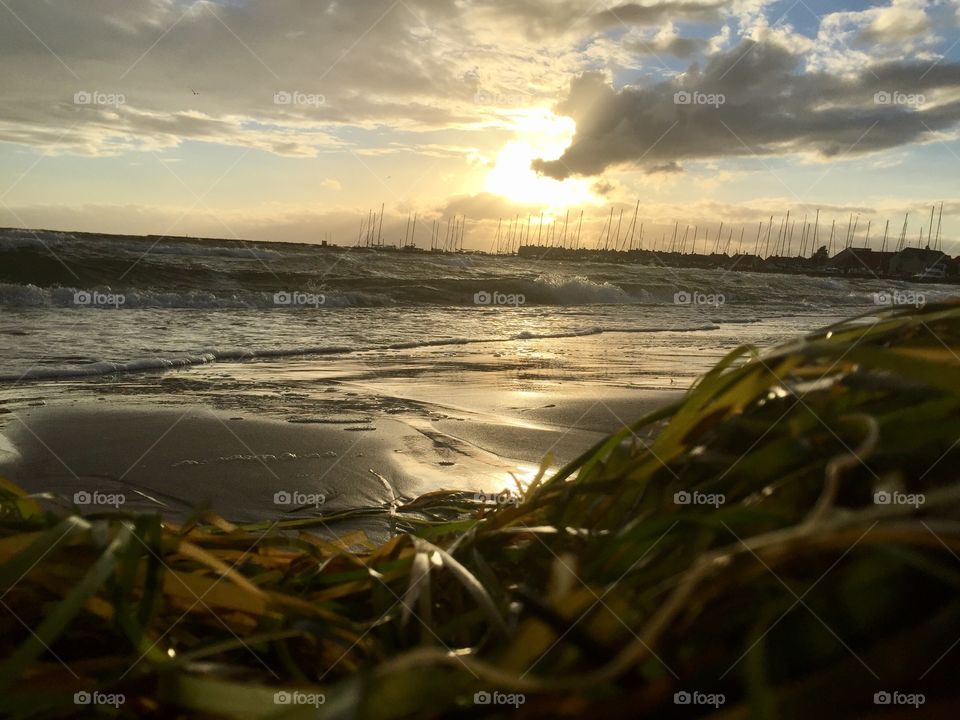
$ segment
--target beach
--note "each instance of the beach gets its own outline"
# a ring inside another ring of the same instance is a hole
[[[519,488],[533,479],[547,456],[549,472],[574,458],[610,432],[680,395],[683,384],[674,377],[657,376],[656,387],[629,386],[632,380],[613,378],[614,368],[593,368],[604,380],[571,379],[558,358],[623,341],[612,335],[537,341],[516,341],[530,357],[507,368],[495,369],[498,358],[487,349],[459,346],[456,352],[419,347],[387,359],[310,359],[206,365],[161,372],[132,373],[70,382],[33,381],[6,388],[0,415],[4,452],[0,452],[0,474],[30,490],[72,500],[77,493],[121,495],[126,510],[162,511],[167,518],[182,519],[197,510],[211,510],[237,522],[314,517],[360,507],[385,509],[431,491],[446,489],[491,493]],[[319,504],[275,502],[276,493],[323,497]],[[364,527],[374,538],[382,537],[384,524],[370,520]]]
[[[546,459],[548,475],[620,427],[678,397],[705,368],[737,343],[738,338],[707,331],[670,333],[605,333],[569,337],[421,347],[353,354],[210,363],[179,368],[63,379],[25,380],[2,388],[0,422],[5,452],[0,454],[0,474],[33,492],[51,494],[72,502],[76,493],[123,495],[125,510],[162,511],[167,518],[182,519],[199,510],[211,510],[237,523],[320,516],[355,508],[389,509],[390,504],[442,489],[492,493],[526,486]],[[282,492],[323,497],[321,503],[278,504],[273,497]],[[362,527],[374,538],[383,539],[387,525],[370,519]],[[758,335],[765,329],[754,323],[749,330]]]
[[[6,451],[0,473],[30,491],[72,499],[79,505],[96,505],[98,496],[120,497],[123,510],[160,511],[169,519],[182,519],[194,511],[210,510],[237,522],[310,517],[358,507],[383,508],[439,489],[455,489],[493,494],[534,478],[546,447],[558,463],[570,460],[619,425],[618,412],[651,409],[669,396],[644,394],[630,401],[621,396],[607,406],[592,399],[569,400],[545,407],[516,407],[511,415],[432,409],[433,420],[415,416],[328,416],[287,422],[219,411],[207,407],[157,408],[135,403],[112,404],[78,403],[62,408],[38,407],[17,414],[6,431]],[[77,501],[85,492],[93,501]]]
[[[67,287],[30,273],[0,287],[0,330],[0,476],[69,505],[77,497],[122,496],[125,509],[158,511],[179,520],[206,509],[237,523],[335,515],[359,507],[381,511],[430,491],[517,492],[533,480],[542,466],[547,476],[616,430],[675,399],[727,353],[744,344],[766,349],[849,315],[870,311],[882,281],[824,279],[728,272],[536,261],[475,256],[380,254],[286,246],[250,248],[236,244],[163,241],[120,284],[102,285],[103,263],[135,260],[143,245],[134,241],[49,234],[45,239],[71,262],[83,261],[96,272]],[[42,255],[44,248],[25,235],[7,235],[0,246],[11,252]],[[382,540],[389,526],[368,518],[363,529]],[[314,305],[296,305],[290,286],[303,287]],[[924,292],[948,294],[951,288],[924,287]]]

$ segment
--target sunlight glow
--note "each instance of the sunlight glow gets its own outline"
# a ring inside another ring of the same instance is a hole
[[[538,175],[530,166],[532,161],[539,158],[550,160],[558,158],[571,143],[576,127],[572,119],[556,115],[547,109],[533,109],[516,112],[512,118],[512,125],[517,137],[506,145],[498,154],[494,165],[487,175],[485,186],[487,191],[504,197],[516,203],[541,207],[555,212],[568,207],[595,202],[589,180],[572,177],[562,181]]]

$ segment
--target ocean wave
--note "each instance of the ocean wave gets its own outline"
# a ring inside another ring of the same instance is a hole
[[[538,334],[522,332],[509,337],[479,338],[453,338],[425,339],[379,345],[357,346],[334,345],[260,349],[250,348],[212,349],[175,355],[142,357],[123,361],[99,361],[76,365],[34,367],[18,372],[0,373],[0,382],[19,382],[29,380],[55,380],[152,371],[164,371],[221,362],[240,362],[261,359],[331,356],[335,355],[344,356],[363,352],[409,350],[421,348],[480,344],[500,344],[534,340],[572,338],[608,333],[627,333],[688,332],[717,329],[717,325],[700,323],[691,326],[630,328],[606,328],[594,327],[563,332]]]
[[[121,296],[120,308],[278,309],[291,307],[290,303],[278,302],[277,296],[299,294],[314,296],[310,303],[325,308],[382,307],[394,305],[475,305],[475,294],[482,292],[495,292],[523,296],[525,305],[599,305],[634,304],[639,301],[617,286],[607,283],[595,283],[582,278],[568,279],[549,277],[532,279],[502,278],[489,281],[447,279],[418,283],[398,283],[388,279],[353,281],[358,287],[342,287],[348,284],[341,282],[337,288],[311,287],[277,291],[223,290],[186,290],[132,289],[108,286],[86,287],[40,287],[30,284],[0,283],[0,306],[19,307],[73,307],[83,304],[77,300],[91,294]]]
[[[383,252],[355,248],[251,244],[166,238],[106,237],[45,231],[0,230],[0,307],[72,307],[78,291],[124,295],[123,308],[274,309],[276,292],[323,294],[325,308],[440,306],[457,307],[473,305],[476,294],[491,292],[523,297],[524,306],[570,307],[639,305],[672,306],[678,292],[724,295],[725,305],[790,311],[873,304],[873,293],[909,285],[901,281],[741,272],[711,269],[657,267],[633,264],[578,263],[479,255]],[[956,293],[956,287],[923,285],[923,292],[930,301]]]
[[[582,276],[568,277],[553,275],[542,275],[531,282],[531,296],[537,298],[545,294],[557,304],[564,305],[617,304],[635,304],[639,299],[629,294],[620,286],[607,282],[597,282]]]
[[[85,298],[90,295],[123,297],[116,302],[103,304],[105,309],[167,308],[172,309],[272,309],[290,308],[290,304],[278,303],[277,296],[288,292],[223,291],[219,292],[204,290],[177,291],[126,289],[101,286],[91,288],[61,287],[42,288],[31,284],[26,285],[0,283],[0,306],[17,307],[56,307],[69,308],[86,307]],[[396,300],[383,293],[358,290],[334,293],[324,293],[320,290],[310,289],[309,294],[322,297],[322,306],[328,308],[369,307],[382,307],[395,304]]]
[[[577,277],[540,276],[535,278],[493,277],[485,280],[448,278],[416,281],[387,278],[352,278],[335,282],[329,287],[309,282],[289,282],[282,291],[227,288],[173,290],[129,288],[100,285],[80,288],[69,286],[42,287],[32,284],[0,283],[0,307],[49,307],[74,308],[85,304],[80,298],[90,295],[123,297],[117,301],[105,304],[112,309],[162,308],[175,309],[246,309],[279,310],[303,309],[302,305],[325,309],[407,306],[474,306],[480,293],[511,295],[521,299],[519,305],[575,307],[633,305],[673,306],[677,292],[688,292],[692,289],[724,295],[726,306],[770,308],[793,311],[833,306],[861,306],[873,304],[873,290],[844,288],[830,294],[821,289],[800,290],[780,287],[748,288],[741,286],[729,288],[692,283],[677,286],[658,284],[644,287],[625,282],[626,288],[607,281],[599,282]],[[925,287],[924,292],[929,300],[953,294]],[[302,303],[284,301],[279,298],[298,294],[305,297]]]

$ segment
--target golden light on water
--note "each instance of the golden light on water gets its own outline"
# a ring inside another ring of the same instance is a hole
[[[543,108],[519,111],[511,116],[511,125],[516,135],[497,155],[494,165],[486,177],[485,190],[520,204],[542,207],[554,212],[574,206],[590,203],[595,200],[586,179],[570,178],[562,181],[539,175],[530,166],[535,159],[553,160],[559,158],[572,141],[576,127],[572,119],[556,115],[549,110]]]
[[[516,468],[507,473],[507,480],[503,486],[512,493],[525,492],[534,481],[535,481],[541,470],[540,466],[531,464],[518,464]],[[544,474],[543,480],[546,480],[556,473],[557,468],[548,468]]]

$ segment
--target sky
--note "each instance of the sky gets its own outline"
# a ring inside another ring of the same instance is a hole
[[[521,218],[532,227],[583,217],[583,243],[595,243],[612,210],[626,227],[635,212],[650,238],[684,228],[751,227],[788,211],[798,224],[820,212],[821,234],[855,216],[861,245],[869,222],[876,246],[886,219],[897,236],[908,212],[908,240],[929,232],[930,207],[943,201],[943,248],[960,255],[960,0],[862,2],[665,0],[639,2],[551,0],[0,0],[0,226],[276,241],[356,243],[368,213],[383,206],[386,242],[402,241],[410,214],[417,213],[419,245],[454,215],[466,217],[465,246],[489,251],[499,222]]]

